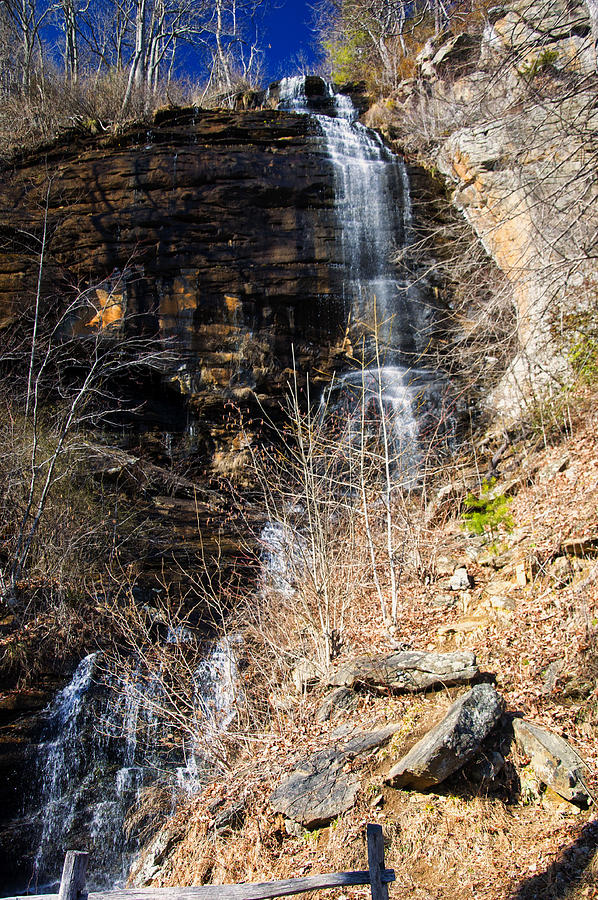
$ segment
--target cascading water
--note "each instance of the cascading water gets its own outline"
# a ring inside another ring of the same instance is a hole
[[[48,859],[51,854],[56,833],[68,833],[74,817],[75,804],[71,795],[74,783],[78,783],[79,767],[83,753],[81,742],[80,720],[85,710],[85,698],[91,686],[96,654],[91,654],[80,663],[71,681],[56,697],[48,710],[48,720],[42,736],[39,757],[39,774],[42,787],[41,796],[44,811],[41,826],[41,833],[33,867],[33,874],[36,884],[45,880]]]
[[[124,885],[138,843],[127,834],[124,827],[127,814],[138,799],[143,786],[159,782],[170,791],[173,810],[180,791],[193,792],[201,781],[202,759],[200,744],[172,752],[172,725],[160,714],[164,708],[164,686],[159,676],[145,677],[141,668],[126,680],[103,672],[101,654],[91,654],[81,661],[68,685],[57,695],[46,711],[46,722],[38,749],[37,788],[30,797],[30,806],[39,819],[38,842],[34,857],[31,884],[36,890],[48,889],[60,876],[64,852],[69,847],[78,846],[90,851],[89,885],[97,889]],[[197,709],[196,734],[201,734],[204,751],[230,723],[235,713],[236,673],[233,642],[228,640],[209,650],[195,672],[193,701]],[[185,635],[173,632],[166,637],[167,644],[184,641]]]
[[[352,334],[358,334],[361,344],[354,355],[361,355],[361,369],[339,373],[325,402],[327,410],[346,417],[346,436],[351,440],[364,416],[362,406],[369,410],[365,417],[371,425],[382,418],[390,437],[389,452],[404,486],[414,486],[421,459],[419,445],[432,405],[437,404],[435,432],[440,419],[444,433],[452,428],[450,417],[444,415],[441,395],[447,393],[442,375],[422,368],[420,360],[430,337],[432,310],[423,300],[407,264],[401,274],[391,262],[393,253],[409,259],[409,247],[414,238],[408,173],[404,162],[385,146],[378,135],[357,121],[358,114],[349,96],[335,93],[331,85],[318,78],[283,78],[278,86],[278,107],[287,110],[313,116],[320,125],[327,154],[333,166],[335,185],[335,212],[338,224],[337,257],[331,262],[339,271],[341,286]]]
[[[34,859],[32,881],[38,890],[59,878],[64,851],[70,846],[82,846],[91,852],[90,874],[92,887],[105,887],[124,883],[136,844],[125,836],[123,826],[126,813],[138,797],[140,789],[158,760],[147,755],[157,747],[156,723],[146,712],[150,705],[141,703],[139,694],[128,690],[126,684],[117,685],[98,669],[98,654],[91,654],[82,660],[69,683],[55,698],[47,710],[47,718],[38,751],[38,790],[31,798],[32,806],[39,810],[40,836]]]
[[[330,85],[320,79],[309,79],[321,88],[322,93],[306,95],[306,78],[283,78],[278,87],[278,108],[314,116],[321,128],[328,157],[333,166],[335,185],[335,212],[338,223],[338,241],[332,265],[338,268],[347,313],[354,329],[364,331],[370,360],[374,354],[372,347],[377,342],[380,357],[384,363],[408,367],[413,364],[422,344],[426,311],[409,276],[401,276],[391,262],[391,254],[406,247],[412,239],[412,218],[408,176],[404,162],[384,145],[379,135],[357,121],[358,113],[349,96],[335,93]]]

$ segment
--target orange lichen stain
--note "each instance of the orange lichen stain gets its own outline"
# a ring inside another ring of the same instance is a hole
[[[235,321],[241,309],[241,302],[240,298],[230,295],[225,294],[224,299],[227,311],[230,318]]]
[[[176,296],[177,300],[181,309],[197,308],[197,299],[196,278],[186,276],[182,276],[174,279],[172,286],[172,294]]]
[[[124,313],[123,294],[117,294],[97,288],[96,293],[99,307],[96,313],[86,324],[86,328],[102,330],[110,327],[114,327],[122,324]]]
[[[175,317],[182,312],[188,310],[193,310],[197,308],[197,298],[194,294],[187,292],[177,291],[175,284],[175,293],[172,295],[166,295],[162,297],[160,305],[160,311],[162,315]]]

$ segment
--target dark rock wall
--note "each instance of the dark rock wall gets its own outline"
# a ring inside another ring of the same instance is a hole
[[[278,396],[286,383],[294,349],[299,369],[327,370],[344,332],[345,314],[339,285],[332,284],[335,231],[331,166],[320,146],[317,123],[307,117],[270,110],[242,112],[181,110],[158,113],[152,128],[129,128],[121,133],[92,136],[78,133],[13,162],[0,173],[0,323],[9,328],[34,299],[45,205],[47,201],[48,222],[43,294],[60,309],[81,289],[91,289],[96,305],[112,291],[111,307],[93,326],[175,339],[176,357],[167,379],[197,413],[227,397],[243,401],[254,391],[264,399]]]

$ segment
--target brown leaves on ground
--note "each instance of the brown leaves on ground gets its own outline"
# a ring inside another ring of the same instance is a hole
[[[373,820],[382,823],[387,841],[387,865],[395,868],[397,880],[389,896],[407,895],[415,900],[536,900],[584,900],[598,897],[598,825],[593,812],[580,812],[551,793],[526,793],[519,781],[526,762],[512,749],[498,785],[484,792],[459,775],[432,792],[396,791],[382,785],[394,748],[406,749],[450,701],[455,692],[442,691],[422,697],[361,694],[356,711],[332,722],[318,723],[314,714],[325,692],[321,689],[298,697],[288,685],[278,685],[267,698],[272,711],[268,728],[245,737],[232,778],[216,781],[178,813],[173,825],[182,835],[161,871],[157,885],[258,881],[366,867],[365,823]],[[424,510],[410,511],[418,564],[406,565],[401,575],[399,620],[392,641],[382,625],[376,592],[364,586],[361,603],[347,611],[342,658],[390,648],[399,641],[417,649],[449,650],[457,646],[475,650],[482,670],[493,674],[509,711],[521,713],[565,737],[588,765],[588,782],[595,787],[598,758],[598,416],[591,396],[570,430],[540,444],[520,441],[501,462],[501,484],[526,471],[537,473],[528,485],[524,477],[510,507],[516,530],[498,534],[496,557],[507,556],[507,564],[497,568],[479,540],[462,530],[457,503],[453,519],[443,526],[426,527]],[[363,784],[356,807],[329,827],[310,833],[298,829],[292,834],[268,806],[268,794],[302,757],[341,738],[342,729],[368,730],[390,720],[402,724],[390,747],[353,764],[362,768]],[[433,561],[443,555],[466,566],[477,582],[471,592],[449,592],[446,579],[435,575]],[[238,802],[246,803],[245,825],[222,836],[215,832],[216,812]],[[597,538],[597,550],[571,557],[563,579],[554,567],[568,539]],[[508,602],[493,604],[488,584],[502,579]],[[329,898],[366,898],[366,887],[327,892]],[[515,566],[524,563],[528,583],[517,582]]]

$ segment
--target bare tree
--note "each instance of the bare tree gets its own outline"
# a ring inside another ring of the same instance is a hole
[[[22,83],[24,91],[28,94],[31,88],[36,52],[38,53],[40,62],[43,58],[43,45],[41,35],[41,31],[44,24],[48,19],[51,7],[47,4],[42,4],[37,0],[3,0],[3,6],[11,22],[21,49]]]

